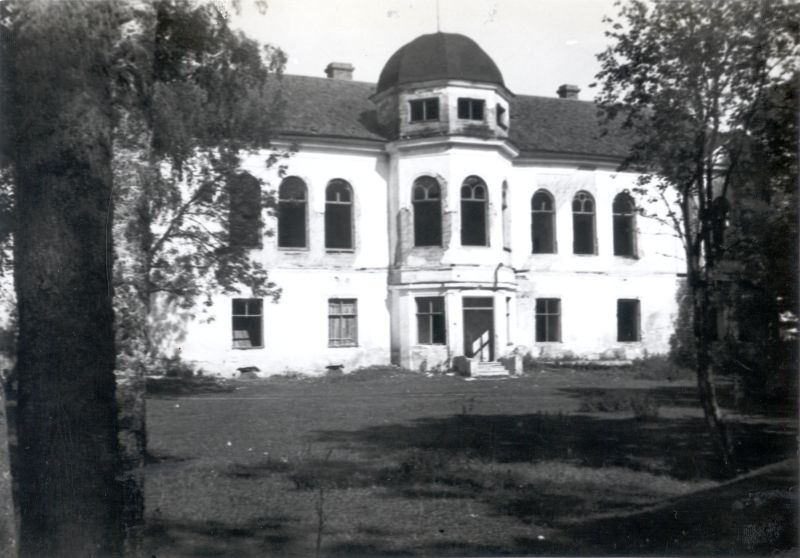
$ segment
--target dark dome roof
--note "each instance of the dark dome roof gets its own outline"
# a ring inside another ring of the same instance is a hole
[[[477,43],[468,37],[458,34],[437,32],[433,34],[423,35],[406,44],[391,56],[381,72],[377,87],[377,93],[400,84],[441,79],[454,79],[504,85],[503,77],[495,63]]]

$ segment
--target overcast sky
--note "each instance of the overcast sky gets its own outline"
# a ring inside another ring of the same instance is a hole
[[[515,93],[554,96],[559,84],[572,83],[581,87],[581,99],[591,99],[595,93],[587,88],[599,68],[594,55],[607,47],[602,16],[617,14],[612,0],[439,0],[440,31],[465,34],[475,40],[495,61],[503,75],[507,86]],[[268,0],[268,10],[262,17],[249,5],[253,0],[242,0],[244,8],[236,22],[249,36],[282,47],[288,55],[287,73],[324,77],[324,68],[331,61],[349,62],[355,66],[354,80],[376,82],[384,64],[396,50],[416,37],[437,31],[437,0]]]

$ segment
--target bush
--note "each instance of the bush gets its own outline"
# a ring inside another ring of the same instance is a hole
[[[641,391],[634,391],[606,390],[601,393],[590,396],[582,402],[579,408],[579,412],[590,412],[613,413],[631,412],[636,419],[649,419],[659,417],[659,405],[651,394]]]
[[[163,371],[163,376],[170,378],[190,379],[196,375],[196,369],[190,364],[182,360],[178,354],[161,360],[160,367]]]
[[[695,375],[694,370],[688,367],[677,364],[671,355],[657,355],[635,360],[631,363],[632,377],[636,379],[653,380],[665,380],[670,381],[688,379],[693,379]]]

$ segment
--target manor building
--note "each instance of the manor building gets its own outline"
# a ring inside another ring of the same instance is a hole
[[[563,85],[555,98],[519,95],[509,91],[495,62],[471,39],[459,34],[437,33],[418,37],[398,50],[385,64],[377,84],[353,81],[350,64],[330,63],[323,78],[284,75],[277,86],[286,106],[275,146],[295,146],[284,175],[264,167],[266,152],[246,158],[242,169],[276,188],[277,208],[263,211],[254,200],[250,215],[260,227],[240,236],[282,290],[278,303],[247,296],[213,298],[212,320],[190,321],[176,342],[182,356],[209,370],[233,376],[240,367],[256,367],[263,373],[324,371],[327,366],[357,367],[392,363],[411,369],[475,368],[516,355],[535,358],[628,359],[667,351],[677,308],[675,297],[683,250],[664,221],[642,216],[635,190],[637,174],[616,172],[628,146],[620,132],[602,133],[594,104],[579,100],[577,86]]]

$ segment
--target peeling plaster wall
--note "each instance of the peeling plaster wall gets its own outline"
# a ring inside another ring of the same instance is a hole
[[[280,302],[264,304],[264,348],[243,350],[231,348],[231,298],[216,297],[206,317],[188,321],[183,335],[175,336],[172,346],[210,372],[234,376],[238,367],[257,366],[264,375],[289,371],[322,373],[328,365],[342,365],[347,369],[390,362],[421,371],[449,368],[453,357],[463,354],[463,296],[493,297],[494,301],[495,359],[511,354],[528,354],[537,358],[634,358],[668,351],[676,309],[677,274],[683,271],[682,249],[668,226],[654,219],[637,216],[637,258],[613,256],[612,200],[617,193],[633,189],[636,176],[608,171],[514,161],[495,146],[476,141],[473,146],[438,145],[383,151],[304,147],[288,161],[288,175],[300,176],[308,185],[308,248],[287,250],[277,248],[275,217],[265,212],[264,248],[252,254],[261,260],[283,292]],[[355,249],[351,252],[329,253],[324,248],[324,191],[329,180],[344,179],[354,188]],[[435,176],[442,186],[443,247],[413,247],[412,183],[421,175]],[[489,241],[486,247],[460,246],[460,187],[465,177],[479,175],[488,187],[487,229]],[[531,254],[531,197],[542,187],[555,198],[557,254]],[[572,255],[572,198],[580,189],[591,193],[596,203],[596,255]],[[328,298],[353,298],[358,300],[358,347],[328,347]],[[415,296],[444,296],[448,341],[442,345],[418,345]],[[535,343],[535,300],[540,297],[561,299],[561,343]],[[616,299],[629,298],[640,300],[641,341],[617,343]],[[272,189],[281,183],[276,171],[263,168],[266,152],[245,160],[244,168],[266,180]],[[507,210],[502,212],[502,187],[507,183]]]

